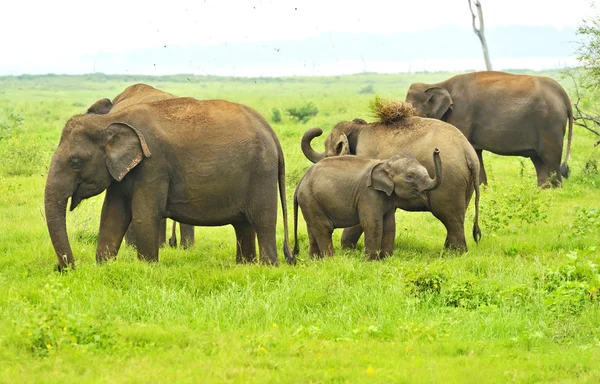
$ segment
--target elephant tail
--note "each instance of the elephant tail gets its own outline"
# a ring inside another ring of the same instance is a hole
[[[478,162],[472,161],[467,160],[468,166],[471,172],[472,183],[474,188],[475,194],[475,213],[473,225],[473,231],[472,231],[475,242],[478,244],[481,239],[482,235],[479,225],[479,205],[480,197],[479,166]]]
[[[564,161],[560,166],[560,173],[564,178],[568,178],[570,174],[570,170],[568,166],[568,161],[570,157],[572,137],[573,126],[574,120],[572,106],[569,100],[567,103],[568,119],[568,135],[567,148],[565,156]]]
[[[298,224],[298,204],[297,193],[297,189],[296,189],[294,194],[293,201],[294,231],[294,246],[293,253],[294,257],[299,254],[299,249],[297,232]]]
[[[277,139],[278,155],[279,158],[278,163],[278,177],[279,191],[282,208],[283,219],[284,227],[284,240],[283,249],[286,260],[288,264],[292,265],[296,265],[296,257],[291,251],[289,246],[288,225],[286,195],[285,172],[285,162],[282,150],[280,145]]]
[[[479,209],[480,191],[479,184],[478,180],[475,180],[474,188],[475,190],[475,213],[473,227],[473,236],[476,243],[479,243],[480,239],[481,239],[482,235],[479,225]]]

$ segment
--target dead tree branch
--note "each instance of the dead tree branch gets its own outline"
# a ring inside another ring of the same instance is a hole
[[[582,127],[599,136],[600,136],[600,132],[597,131],[589,126],[588,121],[600,127],[600,115],[592,115],[586,112],[582,111],[579,105],[581,100],[578,83],[573,74],[569,72],[568,75],[572,80],[574,85],[577,98],[577,102],[573,104],[574,111],[573,116],[574,124],[578,126]],[[594,144],[594,147],[600,145],[600,140]]]
[[[490,61],[488,48],[484,33],[484,24],[483,13],[481,4],[479,0],[473,0],[468,0],[469,6],[470,11],[472,16],[472,24],[474,32],[480,40],[482,47],[486,68],[490,72],[492,69],[491,61]],[[479,28],[477,28],[476,23],[477,18],[473,10],[472,5],[472,1],[473,1],[475,6],[477,10],[477,15],[479,19]]]

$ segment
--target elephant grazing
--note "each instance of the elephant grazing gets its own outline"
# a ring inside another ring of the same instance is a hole
[[[101,217],[96,259],[100,262],[116,256],[126,230],[130,227],[137,241],[138,258],[149,261],[158,261],[159,241],[159,223],[165,216],[189,225],[214,226],[233,224],[236,233],[238,262],[253,261],[256,257],[255,237],[259,239],[260,263],[277,264],[276,239],[277,195],[279,191],[282,208],[284,227],[284,253],[288,263],[296,263],[289,249],[285,192],[285,164],[280,144],[273,130],[262,116],[249,107],[221,100],[200,101],[190,98],[177,98],[146,104],[136,104],[117,112],[104,115],[87,114],[71,117],[63,129],[58,147],[52,158],[45,189],[45,210],[48,229],[58,260],[59,270],[75,264],[67,234],[65,217],[68,198],[71,211],[84,199],[106,191]]]
[[[511,74],[500,72],[485,71],[458,75],[437,84],[428,84],[416,83],[411,85],[405,100],[413,105],[419,115],[442,120],[454,125],[464,134],[475,149],[479,159],[480,166],[481,182],[487,185],[487,179],[483,163],[482,151],[486,150],[497,154],[530,157],[535,167],[539,186],[544,186],[552,174],[557,174],[551,182],[554,187],[561,185],[561,175],[568,179],[569,173],[568,163],[572,138],[573,116],[571,103],[565,90],[555,81],[547,77]],[[560,164],[567,121],[568,123],[568,140],[564,163]]]
[[[172,99],[177,98],[174,95],[157,89],[147,84],[139,83],[128,87],[111,101],[105,98],[99,100],[89,107],[86,113],[91,114],[103,114],[114,113],[132,105]],[[183,248],[191,247],[195,241],[194,227],[186,224],[180,224],[181,244]],[[166,243],[166,219],[163,219],[160,224],[159,237],[159,242],[161,245]],[[169,246],[177,247],[177,241],[175,227],[176,225],[174,221],[172,234],[169,240]],[[134,239],[131,231],[127,231],[126,236],[127,243],[136,246],[136,240]]]
[[[396,155],[385,161],[371,159],[355,156],[342,156],[323,159],[310,168],[297,186],[294,196],[294,255],[299,253],[297,234],[298,205],[300,205],[306,222],[309,239],[309,251],[310,255],[333,256],[332,233],[334,228],[344,228],[360,224],[365,232],[365,252],[370,260],[375,260],[383,256],[392,254],[395,235],[395,199],[413,201],[417,204],[427,204],[427,197],[429,192],[439,187],[442,181],[439,151],[436,147],[434,152],[435,174],[434,180],[430,178],[427,170],[412,155]]]
[[[412,116],[414,110],[402,101],[376,104],[375,111],[381,122],[367,123],[362,119],[340,122],[334,127],[325,141],[325,152],[319,153],[313,150],[310,143],[312,139],[322,134],[321,128],[312,128],[305,132],[302,139],[302,151],[309,160],[315,163],[327,157],[340,155],[347,144],[350,154],[375,159],[387,159],[397,154],[411,154],[427,169],[430,175],[434,175],[434,164],[431,154],[435,148],[439,148],[443,164],[442,177],[443,181],[440,187],[430,193],[430,198],[428,202],[395,198],[396,207],[408,211],[429,211],[444,224],[447,231],[444,247],[466,251],[467,247],[464,231],[465,214],[473,192],[475,192],[475,215],[473,227],[473,237],[477,243],[481,235],[478,222],[479,202],[479,168],[475,151],[460,131],[451,125],[438,120]],[[344,229],[341,246],[354,248],[362,233],[361,226]]]

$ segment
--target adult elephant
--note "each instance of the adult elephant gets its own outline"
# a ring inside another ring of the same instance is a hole
[[[473,237],[477,243],[481,235],[478,223],[479,201],[479,168],[475,151],[461,132],[449,124],[437,120],[418,117],[406,117],[393,124],[377,123],[368,123],[360,119],[338,123],[325,140],[325,152],[317,153],[311,146],[311,140],[324,132],[319,128],[313,128],[306,131],[302,139],[302,151],[311,162],[315,163],[326,157],[342,155],[348,150],[350,154],[377,159],[387,159],[397,154],[411,154],[426,168],[430,176],[434,175],[435,165],[431,155],[435,148],[439,148],[444,166],[441,175],[441,185],[435,190],[429,192],[429,199],[424,201],[395,199],[395,207],[408,211],[429,211],[444,224],[447,234],[444,245],[449,248],[467,251],[464,227],[465,214],[473,192],[475,192],[475,215],[473,227]],[[360,225],[343,230],[342,247],[354,248],[362,233]]]
[[[565,90],[555,81],[547,77],[511,74],[501,72],[485,71],[458,75],[437,84],[416,83],[411,85],[405,100],[413,105],[419,115],[442,120],[456,126],[464,134],[475,149],[478,156],[481,170],[480,182],[487,184],[487,178],[483,164],[482,151],[486,150],[497,154],[530,157],[535,167],[539,186],[545,186],[551,175],[556,174],[551,180],[551,184],[556,187],[561,185],[561,175],[567,178],[569,174],[568,162],[572,138],[573,116],[571,102]],[[561,166],[563,143],[567,123],[568,121],[568,140],[566,154]]]
[[[160,219],[167,217],[189,225],[214,226],[233,224],[236,233],[238,262],[252,261],[256,258],[255,239],[258,238],[261,264],[277,264],[276,240],[277,194],[279,190],[284,222],[284,254],[289,264],[296,261],[289,250],[285,193],[285,164],[280,144],[273,130],[262,116],[247,106],[220,100],[199,101],[191,98],[177,98],[146,104],[136,104],[117,112],[104,115],[88,114],[74,116],[66,123],[57,149],[52,158],[45,189],[45,211],[48,229],[58,260],[59,270],[75,264],[67,234],[65,218],[68,198],[71,211],[84,199],[106,191],[101,217],[96,259],[101,262],[116,256],[127,228],[132,231],[137,241],[138,258],[149,261],[158,261],[158,236]]]
[[[97,101],[87,109],[87,113],[92,114],[106,114],[118,112],[132,105],[172,99],[176,98],[176,96],[158,89],[146,84],[138,83],[128,87],[111,101],[110,99],[104,98]],[[193,226],[185,224],[180,224],[181,246],[185,248],[191,247],[195,242],[195,235]],[[163,219],[160,224],[159,237],[159,242],[161,245],[166,243],[166,219]],[[175,227],[176,225],[174,221],[172,234],[169,240],[169,246],[177,247],[177,241]],[[127,231],[126,236],[126,240],[128,244],[136,246],[136,241],[131,231]]]

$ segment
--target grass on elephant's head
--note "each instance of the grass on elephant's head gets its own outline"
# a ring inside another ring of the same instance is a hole
[[[0,376],[0,382],[28,381],[71,382],[174,380],[181,381],[392,382],[538,381],[597,382],[600,376],[597,364],[600,317],[598,269],[600,262],[600,176],[594,136],[589,131],[575,129],[570,162],[572,174],[561,189],[538,190],[533,165],[528,159],[483,154],[490,186],[482,188],[480,223],[484,238],[477,246],[470,235],[474,214],[472,202],[465,223],[469,253],[461,254],[443,250],[445,228],[430,214],[398,211],[395,255],[380,262],[365,262],[360,241],[357,251],[339,250],[340,230],[334,232],[335,257],[317,261],[307,257],[308,243],[304,221],[300,215],[299,239],[301,251],[297,267],[286,266],[281,253],[279,268],[235,264],[234,231],[229,227],[196,228],[197,244],[189,250],[162,248],[158,265],[139,263],[133,248],[123,245],[117,260],[98,267],[95,263],[95,250],[103,195],[91,198],[67,215],[69,233],[78,268],[62,275],[53,271],[55,260],[43,214],[43,190],[49,160],[66,119],[103,97],[113,97],[133,82],[143,81],[175,94],[206,98],[220,98],[245,103],[270,119],[274,107],[281,111],[313,102],[320,112],[306,123],[300,123],[281,113],[281,121],[272,124],[280,139],[286,158],[288,209],[296,183],[311,164],[300,151],[300,138],[306,129],[319,125],[326,132],[341,120],[368,118],[371,95],[360,91],[369,86],[380,95],[401,101],[411,82],[438,82],[450,74],[418,74],[410,75],[363,75],[323,78],[245,79],[190,77],[191,83],[178,77],[144,78],[100,76],[0,78],[0,230]],[[283,224],[279,217],[278,248],[282,250]],[[314,149],[320,150],[325,135],[314,140]]]
[[[411,117],[416,115],[416,111],[411,104],[403,101],[387,99],[377,96],[371,102],[369,106],[372,117],[376,118],[378,122],[385,124],[391,124],[396,123],[406,118]]]

